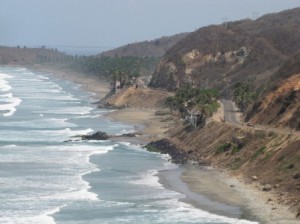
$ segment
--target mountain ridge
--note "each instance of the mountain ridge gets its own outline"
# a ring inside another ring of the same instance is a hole
[[[117,56],[121,57],[126,56],[136,56],[143,57],[150,56],[159,57],[163,56],[165,52],[175,44],[181,39],[185,37],[188,33],[179,33],[181,34],[177,34],[170,36],[165,36],[149,41],[145,41],[133,43],[128,44],[108,51],[102,52],[103,53],[97,55],[98,57],[102,56],[111,57]]]
[[[156,68],[151,81],[150,86],[157,88],[164,88],[173,91],[187,84],[191,84],[200,87],[206,87],[204,83],[209,82],[211,87],[215,87],[225,93],[236,83],[249,80],[254,83],[257,87],[265,87],[261,83],[268,80],[273,73],[289,58],[300,50],[300,44],[298,40],[300,39],[300,8],[288,10],[263,16],[254,21],[248,19],[232,22],[228,22],[227,25],[214,25],[201,28],[191,33],[181,40],[166,52]]]

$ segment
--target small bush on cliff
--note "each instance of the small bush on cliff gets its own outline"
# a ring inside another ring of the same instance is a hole
[[[230,143],[226,143],[224,144],[219,146],[216,150],[217,153],[222,153],[228,151],[231,147],[233,145],[229,142]]]
[[[259,157],[260,155],[265,153],[266,149],[266,146],[263,146],[259,148],[252,157],[251,159],[252,161]]]

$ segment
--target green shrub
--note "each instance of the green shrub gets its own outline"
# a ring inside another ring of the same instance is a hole
[[[252,157],[251,160],[255,160],[257,158],[262,154],[265,152],[266,148],[266,146],[262,146],[262,147],[258,149]]]
[[[219,146],[216,150],[217,153],[222,153],[228,151],[231,147],[233,145],[229,142],[230,143],[226,143],[224,144]]]
[[[232,154],[234,154],[238,152],[242,149],[242,146],[240,146],[234,145],[232,148]]]

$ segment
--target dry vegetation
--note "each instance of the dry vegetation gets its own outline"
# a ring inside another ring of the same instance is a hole
[[[102,53],[99,55],[104,56],[112,57],[116,55],[117,55],[121,57],[126,56],[137,56],[141,57],[148,56],[160,57],[164,55],[164,53],[181,39],[185,37],[188,33],[180,33],[182,34],[177,34],[172,36],[166,37],[157,38],[157,39],[150,41],[146,41],[135,43],[130,44],[111,50]]]
[[[252,115],[251,120],[252,123],[258,123],[272,126],[281,127],[290,127],[297,130],[300,130],[300,73],[289,78],[273,91],[267,93],[265,97],[255,105],[248,118]]]
[[[264,16],[254,21],[250,20],[245,20],[228,23],[227,26],[221,25],[204,27],[190,34],[175,45],[164,55],[156,69],[152,79],[150,85],[154,87],[162,87],[170,90],[174,90],[183,85],[190,83],[199,87],[213,87],[222,90],[224,95],[230,96],[232,86],[237,82],[251,82],[255,86],[257,91],[261,92],[268,87],[266,84],[274,72],[289,58],[295,54],[300,50],[300,13],[300,8]],[[186,57],[194,52],[197,52],[192,57]],[[245,51],[241,52],[242,47]]]

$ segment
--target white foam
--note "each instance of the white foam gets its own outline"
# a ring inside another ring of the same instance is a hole
[[[12,78],[14,77],[5,73],[1,73],[0,71],[0,79],[7,79]]]
[[[16,109],[16,107],[23,101],[20,99],[12,96],[14,95],[10,92],[9,92],[12,88],[8,81],[5,79],[10,79],[14,77],[5,73],[0,73],[0,91],[6,93],[0,95],[0,111],[2,111],[6,112],[1,115],[6,116],[11,116],[15,113]]]
[[[73,183],[77,185],[80,183],[85,186],[81,188],[83,189],[77,190],[79,189],[73,189],[70,187],[71,188],[67,191],[61,192],[57,192],[50,195],[44,196],[40,196],[39,198],[40,200],[51,201],[55,200],[64,201],[69,201],[67,202],[76,201],[99,201],[98,195],[92,192],[88,191],[91,188],[87,181],[81,180],[81,182]]]
[[[66,121],[69,119],[50,118],[43,118],[43,115],[41,114],[40,113],[39,118],[33,120],[25,121],[13,121],[1,122],[1,125],[11,127],[20,127],[37,128],[41,128],[45,127],[50,128],[60,128],[69,127],[69,128],[73,127],[77,127],[78,126],[72,123]]]
[[[38,148],[24,147],[17,148],[18,151],[10,152],[11,156],[5,156],[1,161],[5,162],[24,163],[40,163],[45,164],[45,172],[51,175],[44,174],[38,175],[26,173],[21,176],[16,176],[15,178],[7,177],[0,177],[0,183],[5,183],[5,187],[17,190],[19,188],[22,193],[17,195],[12,198],[7,198],[1,202],[4,207],[5,205],[16,208],[13,210],[6,210],[7,214],[0,214],[0,223],[47,223],[52,224],[54,221],[51,215],[57,212],[67,203],[82,201],[99,201],[98,195],[88,190],[92,187],[82,177],[85,175],[99,170],[96,165],[89,162],[89,158],[92,154],[105,153],[112,149],[117,145],[111,146],[86,145],[80,144],[70,144],[58,146],[49,146],[45,147],[39,152]],[[23,212],[23,206],[30,206],[30,209]],[[20,151],[21,157],[16,156]],[[31,189],[39,189],[33,192]],[[56,174],[59,168],[59,175]],[[4,219],[1,215],[5,217]]]
[[[60,108],[48,109],[44,111],[37,111],[35,112],[40,114],[40,113],[63,114],[81,115],[89,114],[91,110],[95,109],[94,108],[86,106],[79,106],[77,107]]]
[[[26,68],[18,68],[13,71],[19,72],[23,72],[27,70]]]
[[[139,185],[143,185],[157,188],[162,189],[164,189],[163,188],[162,184],[159,183],[159,179],[157,175],[158,173],[158,171],[156,170],[149,170],[146,172],[144,172],[139,175],[139,179],[138,180],[130,181],[131,184]]]
[[[26,214],[11,216],[9,217],[0,215],[0,223],[11,224],[56,224],[53,217],[50,216],[52,215],[59,212],[61,208],[65,207],[67,205],[63,205],[63,206],[50,209],[41,214]]]
[[[231,218],[223,216],[210,213],[200,209],[198,209],[191,205],[186,203],[182,202],[170,195],[170,198],[163,197],[164,200],[155,200],[146,206],[161,208],[165,208],[156,218],[157,223],[170,223],[174,222],[179,223],[216,223],[237,224],[259,224],[256,222],[234,218]],[[147,221],[148,216],[142,216],[140,222]],[[158,212],[155,209],[154,212]]]
[[[12,87],[10,86],[8,81],[5,80],[13,77],[9,75],[4,73],[0,73],[0,91],[5,92],[9,92],[7,91],[11,90]]]
[[[1,114],[4,116],[11,116],[16,112],[16,108],[22,101],[22,100],[18,98],[12,97],[12,94],[6,94],[7,98],[3,100],[0,100],[3,102],[4,100],[5,104],[0,104],[0,111],[5,111],[6,113]]]
[[[126,146],[130,146],[132,144],[129,142],[117,142],[120,144]]]
[[[111,150],[113,150],[113,147],[101,147],[101,149],[93,151],[90,155],[104,154]]]
[[[10,93],[6,94],[0,95],[0,100],[2,99],[6,100],[5,99],[9,98],[13,98],[13,97],[12,93]]]
[[[71,130],[70,128],[66,128],[61,130],[41,131],[41,133],[52,136],[62,136],[62,135],[70,137],[72,136],[81,135],[86,135],[93,132],[93,129],[88,128],[90,129],[80,130]]]
[[[135,130],[134,129],[126,130],[128,129],[123,129],[118,133],[116,134],[119,135],[131,133],[135,132]]]
[[[17,146],[13,144],[11,145],[5,145],[4,148],[16,148]]]
[[[7,81],[1,80],[0,81],[0,91],[5,92],[9,91],[9,89],[10,91],[12,87],[11,87]]]

